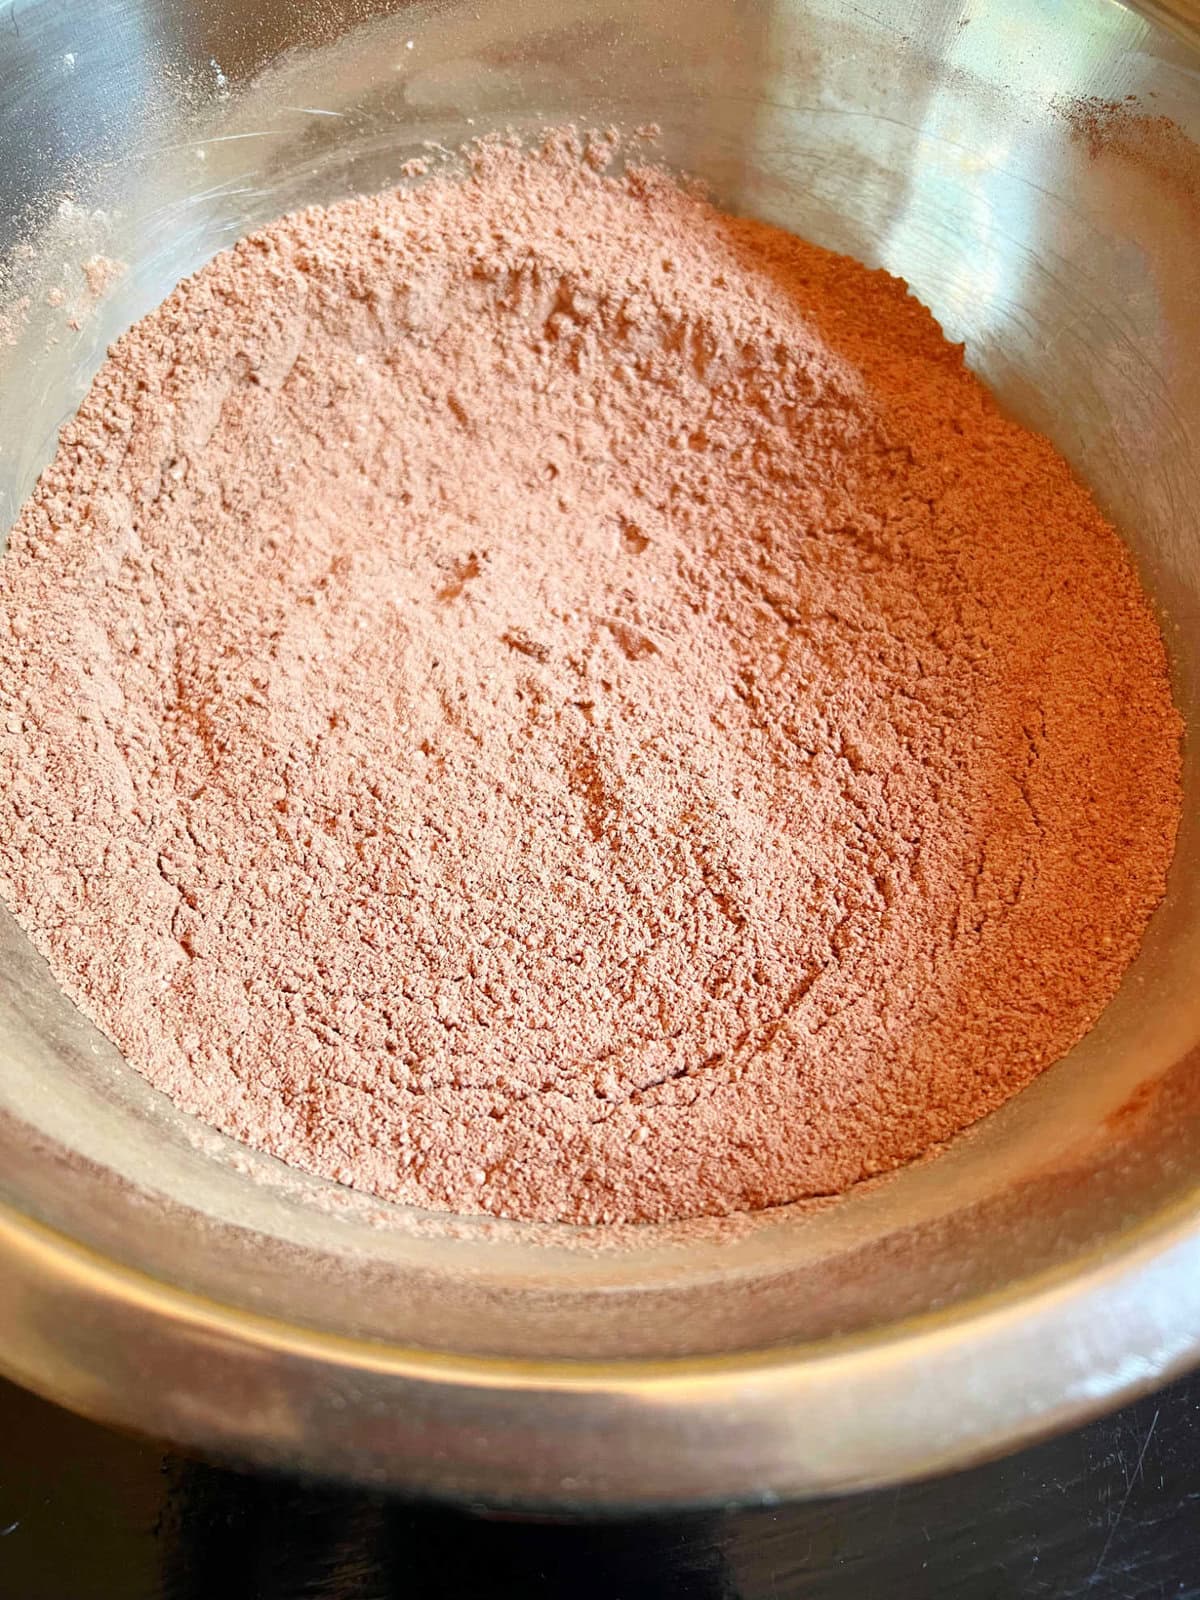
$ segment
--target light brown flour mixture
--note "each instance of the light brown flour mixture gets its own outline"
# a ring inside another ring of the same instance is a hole
[[[0,890],[72,996],[156,1086],[217,1127],[310,1171],[416,1205],[585,1222],[717,1214],[836,1190],[915,1156],[1001,1104],[1082,1036],[1112,994],[1161,895],[1179,812],[1179,735],[1160,635],[1120,543],[1049,444],[1009,422],[901,282],[752,222],[732,220],[651,170],[606,177],[559,134],[539,157],[485,147],[467,176],[289,217],[221,255],[118,343],[19,522],[0,574]]]

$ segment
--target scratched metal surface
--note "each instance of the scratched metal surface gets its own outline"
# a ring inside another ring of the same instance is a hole
[[[224,1470],[100,1428],[0,1383],[0,1600],[447,1600],[543,1600],[560,1596],[578,1600],[763,1600],[871,1600],[884,1595],[1036,1600],[1183,1600],[1200,1596],[1200,1374],[1097,1423],[996,1463],[946,1479],[873,1494],[779,1508],[584,1524],[547,1524],[495,1519]]]

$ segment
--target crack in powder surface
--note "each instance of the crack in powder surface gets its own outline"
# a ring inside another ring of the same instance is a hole
[[[466,176],[287,217],[215,259],[117,343],[18,523],[0,573],[0,890],[68,992],[155,1085],[214,1126],[311,1172],[418,1205],[587,1223],[718,1214],[827,1193],[911,1159],[1001,1104],[1080,1038],[1115,991],[1163,888],[1179,811],[1179,735],[1161,638],[1121,543],[1050,445],[1007,419],[901,282],[756,223],[731,219],[655,170],[607,176],[563,133],[536,154],[485,146]]]

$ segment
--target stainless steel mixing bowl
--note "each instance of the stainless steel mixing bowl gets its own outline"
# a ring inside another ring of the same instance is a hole
[[[830,1203],[767,1214],[720,1240],[706,1227],[648,1228],[623,1238],[415,1215],[286,1172],[176,1114],[72,1011],[11,921],[0,919],[0,1368],[71,1407],[221,1453],[501,1504],[607,1504],[769,1498],[883,1482],[968,1461],[1077,1419],[1171,1372],[1200,1352],[1200,780],[1194,738],[1187,753],[1187,811],[1168,898],[1120,995],[1089,1039],[1015,1102],[937,1157]],[[723,201],[903,274],[1014,411],[1055,438],[1124,530],[1162,610],[1180,703],[1195,728],[1200,689],[1200,157],[1179,131],[1155,126],[1089,139],[1078,97],[1120,98],[1200,135],[1200,49],[1187,6],[1131,9],[1112,0],[695,0],[681,11],[636,0],[329,0],[306,8],[276,0],[13,0],[0,6],[0,231],[10,344],[0,346],[0,520],[10,522],[112,336],[215,250],[285,208],[398,181],[403,163],[506,125],[659,123],[664,157],[705,177]],[[99,252],[130,268],[98,305],[85,301],[79,262]]]

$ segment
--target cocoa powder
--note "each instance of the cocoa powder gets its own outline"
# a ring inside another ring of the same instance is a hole
[[[584,1223],[713,1215],[832,1192],[911,1159],[1001,1104],[1083,1036],[1114,992],[1162,892],[1179,813],[1179,735],[1160,634],[1122,545],[1051,445],[1007,419],[902,282],[753,222],[728,217],[657,170],[606,174],[615,143],[557,133],[538,154],[481,146],[467,175],[287,217],[215,259],[117,343],[17,524],[0,575],[0,891],[69,994],[158,1088],[217,1128],[311,1172],[416,1205]]]

